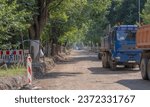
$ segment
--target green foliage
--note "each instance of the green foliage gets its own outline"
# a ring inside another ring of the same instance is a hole
[[[142,12],[142,15],[141,15],[145,24],[150,24],[150,10],[149,12],[150,8],[150,0],[147,0],[147,1],[144,8]]]
[[[108,19],[110,24],[113,26],[116,24],[120,23],[123,24],[136,24],[137,21],[138,23],[139,15],[139,0],[113,0],[110,8],[109,9],[109,14],[107,16]],[[142,10],[146,1],[147,0],[140,0],[140,2],[141,6],[140,4],[141,10]]]
[[[102,1],[98,0],[64,0],[60,5],[50,11],[50,17],[47,26],[44,31],[42,38],[42,41],[44,41],[51,37],[53,35],[57,36],[58,40],[59,43],[63,45],[64,44],[69,43],[73,44],[72,43],[83,41],[87,42],[90,41],[97,43],[101,42],[100,41],[100,36],[104,35],[103,34],[103,30],[105,29],[107,22],[107,20],[105,16],[107,13],[107,9],[111,2],[111,0],[104,0]],[[55,1],[53,5],[52,3],[50,6],[50,9],[56,5]],[[54,35],[52,31],[52,30],[54,26],[55,30]]]
[[[42,41],[46,41],[44,39],[48,38],[50,39],[52,35],[56,37],[57,38],[59,43],[63,45],[64,44],[66,44],[66,42],[72,43],[76,41],[79,41],[79,39],[82,39],[83,33],[84,32],[83,29],[82,30],[84,24],[82,23],[86,21],[84,15],[83,17],[82,11],[87,2],[87,0],[64,0],[60,5],[55,8],[52,9],[56,4],[55,2],[48,7],[53,10],[50,11],[50,17],[46,27],[43,33],[42,40]],[[57,30],[54,32],[52,32],[52,28],[53,29]],[[49,33],[46,33],[47,32]],[[79,33],[80,32],[82,33]],[[50,33],[52,34],[49,34]]]
[[[57,43],[62,45],[66,45],[66,43],[72,44],[73,43],[82,41],[86,43],[92,42],[96,44],[101,42],[100,41],[101,36],[104,36],[104,33],[107,25],[110,24],[113,26],[119,22],[123,24],[135,24],[138,20],[138,1],[140,0],[53,0],[53,2],[50,2],[50,0],[48,0],[45,3],[49,2],[51,4],[45,4],[46,6],[48,5],[48,11],[49,17],[47,18],[46,25],[44,23],[44,29],[41,36],[40,37],[44,45],[45,41],[49,42],[55,39]],[[28,31],[28,30],[30,26],[35,20],[33,22],[33,18],[40,16],[39,10],[43,11],[42,10],[39,6],[40,0],[1,0],[0,3],[0,49],[2,45],[10,43],[10,45],[15,44],[19,41],[20,41],[20,35],[23,34],[27,39]],[[150,17],[149,8],[150,10],[150,0],[146,0],[141,0],[141,11],[144,7],[144,3],[145,4],[145,9],[143,11],[141,17],[142,15],[143,20],[145,23],[149,23]],[[9,46],[5,45],[5,48]],[[146,5],[145,3],[147,1]],[[43,22],[38,23],[41,24],[41,23]]]
[[[100,39],[102,35],[103,37],[104,33],[104,30],[106,26],[108,23],[107,18],[106,20],[106,15],[108,12],[107,13],[107,8],[110,6],[111,0],[105,0],[101,1],[93,0],[88,0],[88,4],[85,10],[86,11],[88,10],[89,11],[88,18],[89,16],[88,22],[88,26],[89,28],[86,35],[85,41],[88,42],[89,42],[89,41],[94,43],[95,44],[100,43]]]
[[[20,76],[25,75],[26,71],[26,68],[22,67],[13,67],[9,68],[7,70],[1,69],[0,70],[0,77],[4,77],[15,76],[20,75],[22,75]]]
[[[111,5],[108,9],[109,12],[106,16],[108,20],[111,25],[115,25],[117,23],[119,23],[117,22],[121,19],[118,19],[119,12],[122,4],[122,0],[113,0],[111,3]]]
[[[33,6],[34,4],[33,0],[27,0],[26,2],[22,2],[19,0],[1,0],[0,3],[0,44],[7,44],[10,40],[10,45],[13,40],[14,42],[14,40],[11,39],[16,39],[18,40],[20,35],[20,32],[24,32],[28,30],[27,29],[30,25],[32,18],[33,10],[31,8],[33,2]],[[24,3],[32,3],[29,5]],[[16,42],[16,40],[15,41]]]

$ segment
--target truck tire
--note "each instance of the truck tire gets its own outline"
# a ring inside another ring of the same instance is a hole
[[[102,59],[102,67],[105,68],[105,59],[104,54],[103,52]]]
[[[114,62],[113,61],[111,57],[111,55],[109,55],[109,61],[110,69],[113,71],[117,70],[116,69],[116,63]]]
[[[102,60],[102,66],[103,68],[107,68],[106,65],[106,55],[107,54],[103,53]]]
[[[112,71],[116,71],[116,63],[112,61],[111,62],[110,67]]]
[[[102,57],[101,53],[98,53],[98,59],[101,60],[102,58]]]
[[[108,62],[109,55],[110,54],[106,53],[106,60],[105,58],[106,62],[106,68],[110,68],[109,61]]]
[[[108,54],[105,52],[104,54],[103,52],[102,60],[102,64],[103,68],[109,68],[108,58]]]
[[[148,61],[147,68],[147,72],[148,78],[150,81],[150,58]]]
[[[147,68],[148,60],[149,59],[143,58],[142,57],[141,66],[140,64],[141,73],[143,80],[148,80]]]

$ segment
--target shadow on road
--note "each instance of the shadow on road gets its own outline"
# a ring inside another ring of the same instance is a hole
[[[83,73],[77,72],[49,72],[51,73],[47,73],[42,79],[50,79],[62,77],[69,77],[67,76],[71,77],[69,76],[75,76]]]
[[[131,73],[135,73],[139,72],[139,70],[128,68],[123,68],[121,67],[116,69],[118,70],[114,71],[109,70],[111,69],[106,69],[101,67],[92,67],[87,69],[90,70],[92,74],[109,74],[107,75],[112,74],[122,74]]]
[[[150,90],[150,81],[148,81],[140,79],[132,79],[134,80],[130,79],[131,80],[120,80],[116,82],[131,89],[132,90]]]
[[[84,61],[99,61],[97,57],[95,56],[82,56],[84,57],[80,56],[82,57],[74,57],[70,60],[73,61],[77,62]]]
[[[69,61],[57,62],[57,64],[73,64],[83,61],[92,61],[96,62],[99,61],[97,57],[93,56],[89,56],[83,57],[77,56],[79,57],[73,57],[68,60]]]

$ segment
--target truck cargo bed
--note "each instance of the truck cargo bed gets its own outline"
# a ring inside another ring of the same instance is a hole
[[[137,30],[136,39],[136,47],[142,49],[146,49],[144,50],[150,49],[150,25],[146,25],[141,27],[140,27],[138,31]]]
[[[110,49],[110,36],[108,36],[104,37],[101,41],[101,46],[100,50],[103,51],[109,51]]]

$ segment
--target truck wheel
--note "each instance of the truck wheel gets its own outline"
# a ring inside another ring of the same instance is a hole
[[[115,71],[116,69],[116,63],[114,62],[113,61],[111,57],[111,53],[109,56],[109,66],[112,71]]]
[[[150,81],[150,58],[147,65],[147,72],[148,78]]]
[[[108,54],[106,53],[104,53],[102,57],[102,64],[103,68],[109,68],[108,58]]]
[[[108,62],[109,58],[109,54],[107,52],[106,55],[105,59],[106,58],[105,60],[106,64],[106,68],[110,68],[109,61]]]
[[[146,58],[142,58],[141,65],[140,66],[142,78],[145,80],[148,80],[147,67],[148,60]]]
[[[98,59],[101,60],[102,58],[101,53],[98,53]]]
[[[106,68],[105,61],[105,55],[103,53],[102,58],[102,67],[105,68]]]
[[[111,69],[112,71],[116,71],[116,64],[114,63],[111,64]]]
[[[116,69],[116,63],[111,60],[110,63],[110,67],[112,71],[115,71]]]

